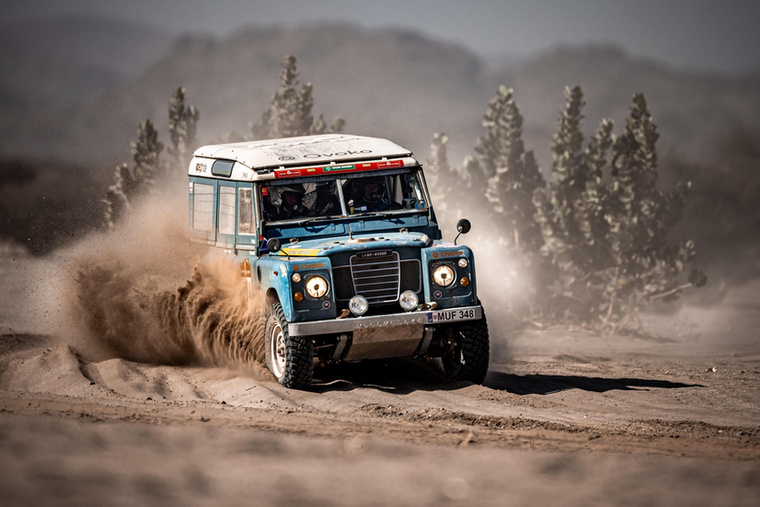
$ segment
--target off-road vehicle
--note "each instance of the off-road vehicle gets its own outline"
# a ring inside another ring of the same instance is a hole
[[[468,247],[443,241],[420,163],[405,149],[389,140],[338,134],[250,142],[203,146],[196,151],[189,167],[189,220],[193,239],[223,249],[235,258],[252,291],[259,291],[269,307],[264,340],[267,366],[283,386],[303,389],[311,384],[314,368],[331,363],[395,357],[428,358],[439,357],[449,378],[481,383],[486,375],[489,357],[489,336],[484,311],[477,296],[474,255]],[[471,225],[463,218],[456,227],[465,234]]]

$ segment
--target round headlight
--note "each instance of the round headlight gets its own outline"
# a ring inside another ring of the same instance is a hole
[[[368,301],[363,296],[357,295],[351,298],[349,302],[349,308],[351,312],[358,316],[360,316],[366,313],[368,309]]]
[[[458,266],[461,268],[463,268],[467,267],[468,263],[467,259],[465,258],[460,258],[458,262]]]
[[[446,287],[450,285],[454,282],[455,276],[454,270],[450,266],[445,264],[441,264],[434,269],[433,274],[433,280],[438,286]]]
[[[306,283],[306,290],[309,296],[315,299],[321,298],[326,294],[328,286],[326,280],[322,276],[316,275],[309,278]]]
[[[408,290],[403,292],[400,296],[399,301],[400,306],[406,311],[410,311],[416,308],[419,302],[419,299],[416,293],[410,290]]]

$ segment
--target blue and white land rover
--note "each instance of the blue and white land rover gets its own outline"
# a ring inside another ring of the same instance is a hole
[[[482,383],[488,370],[489,338],[485,314],[477,296],[474,257],[469,247],[443,241],[421,167],[410,151],[386,139],[334,134],[250,142],[205,146],[196,150],[189,167],[189,222],[194,240],[207,243],[234,255],[253,291],[259,291],[268,306],[265,340],[267,366],[283,386],[303,389],[311,384],[314,367],[345,361],[401,357],[426,358],[439,357],[449,378]],[[463,218],[456,227],[465,234],[471,225]]]

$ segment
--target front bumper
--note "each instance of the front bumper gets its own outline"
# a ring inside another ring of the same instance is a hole
[[[418,311],[405,313],[365,317],[351,317],[343,319],[336,319],[308,322],[288,323],[288,331],[291,336],[307,336],[331,334],[351,333],[357,330],[362,330],[370,328],[376,329],[386,327],[393,328],[397,326],[418,324],[424,326],[466,321],[480,320],[484,314],[481,305],[426,311]]]

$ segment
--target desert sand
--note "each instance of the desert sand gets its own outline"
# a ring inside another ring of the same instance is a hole
[[[150,317],[178,302],[178,285],[188,290],[192,264],[169,258],[164,267],[149,259],[128,268],[96,241],[83,250],[102,254],[97,261],[82,255],[82,249],[42,259],[11,255],[0,260],[0,493],[3,505],[434,505],[758,505],[760,494],[760,282],[730,288],[711,304],[684,304],[679,310],[644,315],[645,335],[611,336],[565,327],[550,328],[491,320],[492,359],[485,385],[447,382],[436,364],[402,360],[353,364],[319,370],[311,391],[283,389],[260,364],[258,353],[223,348],[224,340],[198,345],[210,328],[201,321],[167,344],[148,347],[145,340],[157,340],[166,327],[151,328]],[[227,323],[213,329],[256,329],[259,317],[216,308]],[[175,326],[191,306],[189,298],[183,311],[174,306]]]

